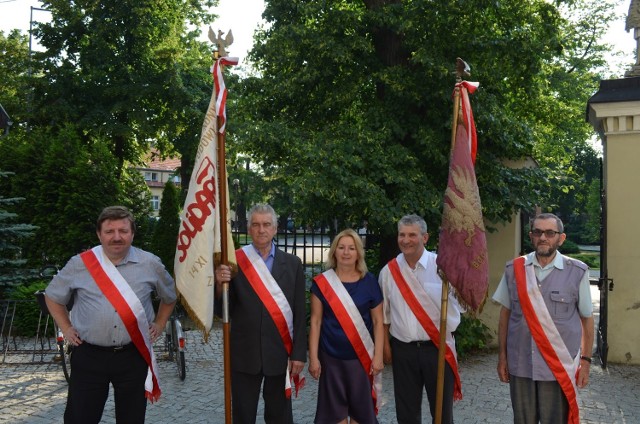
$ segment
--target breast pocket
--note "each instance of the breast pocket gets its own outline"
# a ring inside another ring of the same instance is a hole
[[[554,316],[559,319],[568,318],[572,315],[576,308],[575,304],[575,300],[573,296],[569,293],[557,292],[552,292],[550,295]]]

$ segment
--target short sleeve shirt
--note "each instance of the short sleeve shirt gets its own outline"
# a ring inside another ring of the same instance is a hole
[[[131,339],[118,313],[103,294],[85,266],[80,256],[76,255],[70,259],[63,269],[53,278],[46,290],[46,296],[57,303],[65,305],[74,297],[74,304],[70,314],[71,322],[83,341],[100,346],[116,346],[130,343]],[[144,308],[147,320],[151,323],[155,317],[152,300],[154,291],[163,303],[174,303],[177,298],[174,281],[158,257],[150,253],[132,246],[123,261],[115,267],[134,291]]]
[[[585,272],[583,279],[580,283],[579,290],[578,309],[581,317],[590,317],[593,313],[593,307],[590,289],[589,273]],[[534,271],[539,281],[543,281],[546,276],[554,269],[563,269],[564,265],[562,257],[563,255],[558,251],[553,261],[543,268],[537,260],[534,252],[527,254],[525,260],[525,264],[533,263],[534,267]],[[492,298],[493,301],[498,303],[508,309],[511,309],[511,301],[507,282],[504,273]]]
[[[358,357],[331,308],[314,280],[310,290],[323,303],[323,312],[320,339],[320,347],[324,352],[337,359],[357,359]],[[362,317],[367,328],[372,336],[373,324],[370,310],[381,304],[383,299],[381,290],[374,275],[368,272],[363,278],[356,282],[347,282],[343,284],[349,294],[352,298]]]

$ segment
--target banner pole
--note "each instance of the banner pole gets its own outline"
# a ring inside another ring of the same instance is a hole
[[[442,284],[440,323],[440,336],[438,354],[438,358],[436,402],[435,424],[441,424],[442,420],[445,360],[446,344],[447,318],[449,285],[448,279],[444,273],[440,272]],[[460,109],[460,89],[458,85],[462,80],[462,76],[466,73],[466,63],[461,59],[457,57],[456,70],[456,85],[454,89],[453,112],[451,134],[451,155],[454,150],[458,122]]]
[[[229,266],[228,251],[227,222],[228,218],[227,203],[227,185],[225,145],[225,134],[218,131],[224,123],[218,115],[216,128],[217,134],[218,164],[218,179],[220,222],[221,260],[221,264]],[[222,297],[223,347],[224,381],[225,417],[225,424],[231,424],[232,420],[231,407],[231,386],[230,357],[230,329],[229,306],[229,282],[222,283]]]
[[[446,329],[447,321],[448,299],[449,284],[445,275],[441,275],[442,281],[441,309],[440,320],[440,336],[438,354],[437,384],[436,403],[436,409],[435,424],[441,424],[442,420],[443,395],[444,387],[445,354],[446,350]]]

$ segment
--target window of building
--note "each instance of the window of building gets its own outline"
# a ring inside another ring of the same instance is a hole
[[[145,172],[144,177],[146,182],[147,181],[158,181],[158,173],[156,172]]]
[[[160,204],[159,196],[155,195],[152,195],[151,198],[151,205],[153,210],[155,211],[159,210]]]

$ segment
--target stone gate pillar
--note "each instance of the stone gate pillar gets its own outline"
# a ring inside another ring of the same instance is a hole
[[[640,364],[640,263],[640,77],[629,77],[621,79],[601,81],[599,91],[590,98],[587,108],[587,119],[599,134],[603,148],[603,186],[606,198],[606,250],[603,254],[608,268],[608,277],[613,280],[613,291],[608,292],[608,309],[607,332],[609,349],[608,360],[612,362]]]

